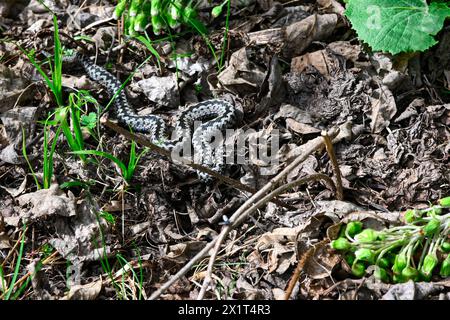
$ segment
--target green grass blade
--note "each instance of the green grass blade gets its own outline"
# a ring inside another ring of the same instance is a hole
[[[48,76],[43,70],[39,64],[36,61],[34,57],[34,53],[30,51],[30,52],[27,51],[20,46],[18,46],[21,51],[25,54],[30,61],[31,64],[33,65],[43,78],[47,85],[56,97],[55,92],[56,92],[54,86],[52,82]]]
[[[79,106],[74,102],[69,105],[71,117],[72,125],[74,133],[75,139],[77,143],[79,149],[77,150],[83,150],[84,148],[84,141],[80,122],[81,114],[79,108]],[[85,161],[85,157],[83,155],[82,160]]]
[[[23,254],[25,240],[26,226],[26,225],[23,226],[23,230],[19,252],[17,259],[13,276],[10,287],[9,288],[5,296],[5,300],[9,300],[12,293],[14,289],[14,285],[16,282],[19,273],[20,267],[21,262]]]
[[[219,67],[219,73],[220,71],[224,65],[224,61],[227,44],[229,28],[229,19],[231,10],[230,5],[231,7],[231,0],[228,0],[227,3],[227,11],[226,18],[224,35],[223,40],[221,55]]]
[[[32,167],[27,154],[26,147],[25,129],[22,126],[22,153],[24,157],[35,181],[35,183],[37,187],[37,189],[41,189],[41,187],[38,180],[36,175]]]
[[[55,97],[59,106],[63,106],[62,91],[62,57],[63,53],[61,43],[59,37],[59,31],[58,26],[57,19],[56,15],[53,15],[54,33],[54,69],[53,67],[52,77],[54,88]]]
[[[50,152],[48,149],[48,137],[49,131],[48,133],[49,128],[48,121],[51,116],[45,121],[44,130],[44,144],[43,169],[44,189],[48,189],[51,183],[51,179],[53,175],[53,157],[56,147],[57,141],[61,132],[61,126],[59,126],[56,132],[50,147]]]
[[[6,282],[4,276],[3,268],[1,264],[0,266],[0,276],[1,284],[0,288],[1,292],[5,292],[4,291],[6,288]]]
[[[119,168],[121,171],[123,178],[127,181],[125,178],[128,176],[128,172],[127,168],[123,162],[109,153],[97,150],[81,150],[77,151],[74,151],[70,153],[77,154],[94,155],[103,157],[108,159],[115,163]]]
[[[147,34],[148,33],[145,33],[146,37],[145,37],[141,35],[137,36],[136,39],[142,42],[147,48],[155,57],[158,65],[158,68],[161,69],[161,67],[160,62],[161,58],[159,54],[155,48],[154,48],[150,39]]]

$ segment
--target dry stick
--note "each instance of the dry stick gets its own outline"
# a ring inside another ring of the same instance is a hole
[[[335,194],[336,192],[336,187],[332,179],[328,176],[324,174],[319,173],[317,174],[312,174],[306,177],[302,178],[281,186],[269,193],[239,216],[231,226],[231,227],[235,228],[246,220],[251,213],[265,204],[270,201],[270,199],[283,193],[286,191],[295,187],[309,182],[322,180],[326,182]]]
[[[237,217],[233,223],[222,230],[221,234],[219,235],[219,239],[216,243],[210,258],[206,274],[203,284],[197,299],[199,300],[203,299],[205,293],[212,278],[212,273],[215,260],[220,249],[221,244],[230,231],[234,229],[246,220],[248,216],[268,202],[274,197],[279,195],[292,188],[311,181],[318,181],[323,180],[328,183],[336,194],[336,188],[332,179],[326,175],[318,173],[320,174],[313,174],[281,186],[271,192],[259,200]]]
[[[114,123],[108,120],[102,118],[101,122],[106,126],[127,138],[127,139],[132,140],[140,144],[150,148],[158,153],[171,158],[171,152],[142,138],[139,136],[130,132]],[[204,172],[220,180],[226,184],[231,186],[242,191],[249,192],[253,194],[256,193],[256,190],[241,183],[231,178],[222,175],[214,171],[209,168],[195,163],[187,159],[183,159],[183,164],[184,164],[196,170]],[[278,199],[273,199],[272,202],[287,209],[292,210],[297,209],[287,204],[286,204]]]
[[[336,197],[339,201],[344,199],[343,192],[342,181],[340,169],[334,152],[333,144],[326,130],[323,130],[321,134],[324,139],[325,144],[327,152],[330,158],[332,165],[336,181]]]
[[[325,242],[328,242],[328,240],[324,240],[309,248],[302,256],[299,260],[295,270],[292,277],[289,282],[288,286],[285,292],[284,300],[289,300],[290,297],[295,286],[295,285],[300,277],[301,271],[302,271],[304,266],[307,261],[314,253],[316,249],[317,245],[322,244]]]
[[[242,213],[251,206],[254,201],[262,197],[267,192],[268,192],[290,172],[294,168],[307,158],[311,154],[315,151],[321,149],[323,146],[323,137],[318,137],[309,141],[303,145],[305,150],[303,155],[297,158],[261,189],[257,192],[244,203],[241,208],[237,210],[229,220],[232,224],[237,218]],[[174,283],[191,269],[192,266],[203,258],[214,246],[220,238],[220,235],[209,243],[181,269],[157,290],[151,295],[149,299],[152,300],[157,298]],[[333,137],[337,135],[338,129],[335,128],[329,131],[330,136]],[[229,230],[230,224],[223,229],[222,233],[231,231]],[[340,140],[344,138],[338,136],[335,140]]]

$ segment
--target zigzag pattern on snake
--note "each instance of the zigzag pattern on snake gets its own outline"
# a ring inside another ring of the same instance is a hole
[[[176,148],[181,149],[186,142],[191,143],[194,149],[194,162],[206,166],[215,171],[222,172],[224,167],[223,154],[224,147],[222,141],[216,141],[214,149],[211,145],[211,140],[226,129],[234,126],[237,117],[235,107],[227,101],[219,99],[207,100],[190,106],[179,114],[174,130],[175,138],[169,139],[165,122],[161,117],[154,115],[139,116],[129,104],[125,92],[121,88],[121,82],[105,69],[92,63],[88,57],[76,52],[73,56],[64,59],[66,61],[79,62],[89,77],[103,85],[110,96],[117,95],[113,105],[118,121],[130,127],[134,131],[148,134],[150,141],[161,145],[167,150],[172,151]],[[198,176],[206,182],[211,181],[211,177],[205,173],[197,171]],[[194,122],[208,120],[203,123],[193,130]]]

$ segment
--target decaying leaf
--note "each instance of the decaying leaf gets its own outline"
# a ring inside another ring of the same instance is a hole
[[[338,16],[335,14],[328,14],[320,15],[314,14],[298,22],[292,24],[287,27],[285,33],[285,43],[283,49],[283,57],[290,58],[300,55],[313,41],[319,41],[324,40],[330,36],[335,30],[338,20]]]
[[[32,222],[40,219],[44,219],[51,216],[71,217],[76,215],[75,204],[75,197],[70,191],[66,194],[61,190],[57,184],[53,184],[49,189],[44,189],[38,190],[32,193],[25,194],[17,198],[17,201],[21,207],[25,207],[26,210],[21,214],[23,220]]]
[[[190,241],[188,242],[180,243],[169,247],[170,252],[165,256],[169,259],[176,261],[180,263],[184,263],[194,256],[199,251],[206,245],[207,241]]]
[[[293,58],[291,62],[291,72],[301,73],[311,66],[318,70],[326,79],[330,79],[330,74],[334,74],[342,69],[339,59],[341,57],[353,62],[357,60],[361,52],[361,49],[359,45],[351,45],[347,42],[340,41],[338,42],[334,42],[329,44],[326,49],[304,54],[304,55]]]
[[[390,124],[390,120],[393,118],[397,111],[397,108],[394,96],[387,86],[382,86],[381,88],[374,90],[374,94],[371,98],[372,109],[371,118],[371,128],[373,133],[379,133],[386,128]]]
[[[265,74],[264,70],[249,59],[252,49],[247,47],[245,47],[233,53],[230,59],[229,66],[217,76],[221,85],[231,91],[244,94],[250,92],[255,92],[259,88],[260,88],[265,78]]]
[[[28,82],[26,79],[21,76],[15,71],[0,63],[0,101],[2,102],[0,108],[0,113],[4,113],[13,108],[13,107],[20,98],[22,102],[29,100],[32,92],[26,89]]]
[[[70,289],[70,291],[60,300],[95,300],[98,296],[102,288],[103,281],[101,279],[96,281],[82,285],[73,285]]]

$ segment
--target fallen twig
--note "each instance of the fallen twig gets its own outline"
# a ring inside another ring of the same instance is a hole
[[[341,174],[334,151],[333,145],[331,140],[327,132],[324,130],[321,134],[324,139],[325,144],[327,152],[330,158],[330,159],[333,169],[336,181],[336,198],[339,200],[344,200]]]
[[[314,253],[318,244],[322,244],[329,240],[322,240],[324,241],[320,242],[314,246],[310,247],[301,257],[296,257],[298,258],[298,262],[293,274],[290,280],[287,288],[285,292],[285,296],[284,299],[288,301],[290,297],[294,288],[300,277],[301,272],[303,269],[306,262]]]

